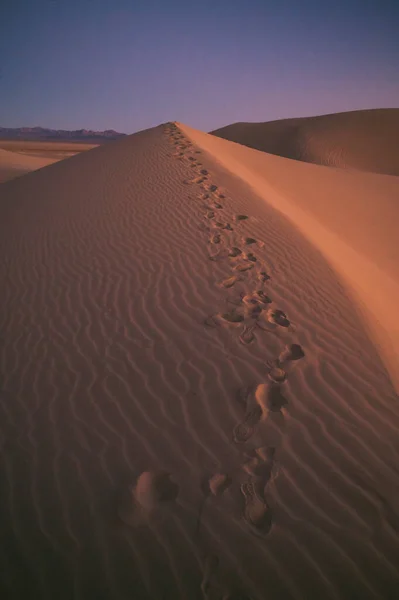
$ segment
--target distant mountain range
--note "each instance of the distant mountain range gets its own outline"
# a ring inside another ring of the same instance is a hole
[[[85,129],[69,131],[65,130],[56,130],[39,127],[32,127],[8,128],[0,127],[0,139],[6,140],[11,140],[18,139],[26,141],[30,140],[35,141],[45,140],[50,141],[75,141],[99,143],[117,139],[127,134],[117,132],[113,130],[99,131],[85,130]]]

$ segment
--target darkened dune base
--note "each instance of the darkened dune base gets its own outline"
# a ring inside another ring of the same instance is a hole
[[[0,279],[5,283],[0,300],[1,371],[0,568],[4,599],[155,599],[243,597],[257,599],[394,599],[398,590],[399,518],[397,509],[399,401],[390,379],[346,289],[316,247],[246,182],[244,169],[238,178],[218,160],[228,155],[230,143],[170,124],[139,133],[3,184],[0,189]]]
[[[284,157],[321,165],[353,169],[391,175],[399,175],[399,109],[374,109],[302,118],[286,119],[262,123],[235,123],[210,132],[214,135],[259,150]]]

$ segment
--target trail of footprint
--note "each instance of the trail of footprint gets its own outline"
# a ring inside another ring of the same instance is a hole
[[[283,415],[284,408],[287,402],[281,392],[281,386],[287,377],[287,373],[283,366],[304,356],[302,348],[296,344],[290,344],[280,354],[268,367],[268,383],[259,384],[254,391],[253,396],[254,405],[246,413],[244,421],[236,426],[233,431],[233,440],[238,443],[244,443],[250,439],[260,422],[266,420],[271,412]],[[244,497],[244,519],[255,533],[264,535],[268,533],[272,525],[272,515],[262,493],[257,487],[261,480],[264,488],[270,480],[274,461],[275,448],[261,447],[254,451],[258,454],[243,466],[250,475],[250,480],[241,485],[241,490]],[[249,294],[240,295],[240,301],[235,307],[244,307],[244,315],[236,309],[208,317],[203,323],[214,328],[223,323],[234,326],[241,324],[246,318],[251,319],[265,331],[273,334],[273,330],[263,329],[258,322],[258,318],[271,299],[261,289]],[[198,177],[183,182],[187,184],[202,184],[200,199],[209,201],[204,207],[206,211],[205,217],[211,221],[211,227],[206,229],[211,232],[215,228],[234,231],[230,224],[215,220],[215,211],[224,207],[211,196],[216,194],[218,199],[225,199],[224,194],[219,193],[217,185],[207,182],[209,174],[208,169],[200,169]],[[240,260],[233,268],[239,273],[243,273],[254,268],[257,258],[252,252],[243,252],[241,248],[234,246],[228,251],[227,258]],[[211,579],[219,563],[218,557],[211,555],[206,560],[201,588],[204,597],[208,597]],[[286,314],[281,309],[271,308],[266,312],[266,320],[273,325],[285,328],[290,328],[290,322]],[[244,325],[239,337],[241,343],[248,345],[255,339],[254,326]],[[221,281],[218,285],[227,289],[243,279],[238,275],[234,275]],[[244,246],[258,245],[263,248],[264,244],[252,237],[248,236],[241,239]],[[262,283],[268,282],[270,275],[263,269],[257,272],[256,277]],[[221,244],[221,235],[217,233],[210,237],[210,244]],[[199,510],[198,530],[202,510],[210,491],[209,486]],[[193,168],[202,165],[192,156],[187,157]],[[248,215],[238,214],[233,218],[237,222],[248,220]],[[211,256],[211,261],[224,256],[220,253]],[[180,151],[192,146],[191,143],[178,147]],[[182,144],[178,136],[174,136],[175,145]],[[182,159],[183,151],[174,153]]]

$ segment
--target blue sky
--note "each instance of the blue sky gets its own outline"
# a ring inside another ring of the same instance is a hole
[[[0,9],[0,126],[41,126],[62,129],[114,129],[129,133],[148,128],[169,120],[177,120],[206,131],[237,121],[262,121],[366,108],[399,107],[399,2],[358,0],[328,2],[309,0],[141,0],[3,0]]]

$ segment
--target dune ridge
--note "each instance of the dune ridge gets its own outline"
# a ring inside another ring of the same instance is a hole
[[[399,550],[399,521],[395,499],[399,485],[397,432],[399,421],[397,394],[344,286],[317,248],[253,184],[242,153],[237,159],[235,176],[231,171],[232,144],[201,133],[171,122],[100,147],[2,185],[0,192],[0,271],[5,291],[0,301],[1,368],[0,423],[1,480],[0,521],[4,549],[0,554],[2,584],[9,597],[73,598],[219,598],[234,594],[249,598],[391,598],[399,582],[394,558]],[[142,474],[161,471],[170,475],[177,497],[157,506],[149,489],[151,514],[129,526],[118,518],[119,495],[152,478]],[[303,349],[293,361],[292,343]],[[226,482],[219,493],[215,480]]]
[[[390,175],[399,175],[399,108],[390,109],[373,109],[281,120],[261,123],[236,123],[211,131],[213,135],[265,152],[296,160],[332,167],[358,170]]]

